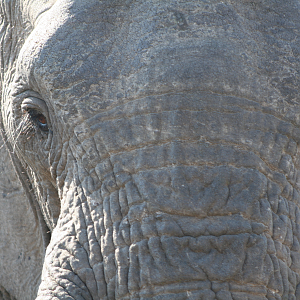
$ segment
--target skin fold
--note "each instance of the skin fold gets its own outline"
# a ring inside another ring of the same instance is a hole
[[[30,204],[43,241],[45,252],[41,281],[36,300],[77,299],[180,299],[257,300],[300,299],[300,226],[299,163],[300,121],[299,90],[300,2],[295,0],[227,1],[193,1],[73,0],[41,1],[1,0],[1,122],[3,137]]]

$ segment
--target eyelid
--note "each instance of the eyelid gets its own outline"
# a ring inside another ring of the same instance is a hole
[[[48,110],[45,101],[42,100],[38,98],[34,97],[26,97],[23,101],[21,105],[21,109],[26,111],[29,109],[35,109],[41,112],[46,115],[47,118],[48,116]]]
[[[46,104],[45,101],[36,97],[31,97],[29,96],[24,99],[21,105],[22,112],[23,111],[35,110],[35,111],[44,115],[46,119],[47,123],[46,123],[48,128],[50,125],[50,120],[48,112],[48,109]]]

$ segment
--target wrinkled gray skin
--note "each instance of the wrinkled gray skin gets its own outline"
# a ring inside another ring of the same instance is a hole
[[[299,179],[300,107],[299,103],[300,3],[294,0],[220,1],[155,0],[149,1],[117,0],[52,0],[2,0],[1,46],[2,86],[2,125],[12,159],[40,226],[45,246],[49,243],[48,228],[51,232],[51,240],[47,248],[37,300],[61,299],[214,299],[225,300],[300,299],[300,210]]]
[[[13,167],[10,161],[8,153],[0,142],[0,300],[8,300],[7,292],[16,299],[31,300],[35,298],[40,281],[44,252],[42,239],[39,224],[35,219],[34,212],[31,208],[27,200],[21,185],[18,180]]]

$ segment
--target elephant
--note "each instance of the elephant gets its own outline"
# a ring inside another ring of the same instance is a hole
[[[299,179],[300,107],[299,103],[300,37],[300,2],[296,0],[148,0],[1,0],[1,60],[1,131],[13,164],[34,215],[43,241],[43,268],[36,300],[142,299],[147,300],[187,299],[250,300],[300,299],[300,210]]]
[[[9,158],[9,155],[4,146],[0,143],[0,239],[0,300],[16,299],[29,300],[35,299],[40,281],[44,252],[44,248],[38,222],[35,217],[34,212],[26,200],[26,195],[22,186],[19,182]]]

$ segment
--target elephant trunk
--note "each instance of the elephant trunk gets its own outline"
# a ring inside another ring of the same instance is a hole
[[[51,299],[55,296],[83,299],[273,299],[298,293],[299,273],[299,210],[297,205],[299,201],[297,161],[293,158],[296,152],[296,143],[299,138],[292,124],[266,112],[262,106],[248,99],[205,92],[191,92],[149,96],[130,102],[96,116],[75,128],[75,133],[69,142],[65,167],[60,175],[60,195],[62,199],[61,215],[47,251],[40,290],[38,299]]]

